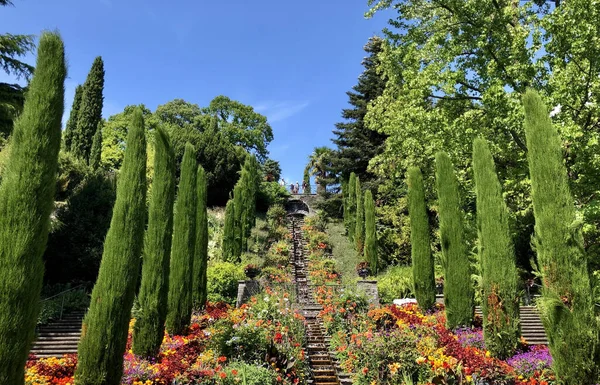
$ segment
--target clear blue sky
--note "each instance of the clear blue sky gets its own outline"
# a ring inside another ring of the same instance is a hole
[[[102,55],[106,69],[104,117],[120,112],[126,105],[142,103],[153,110],[159,105],[178,97],[205,107],[213,97],[222,94],[249,105],[268,117],[274,131],[275,139],[269,147],[271,157],[280,161],[286,181],[300,180],[308,156],[316,146],[331,145],[332,130],[347,102],[346,92],[355,84],[362,70],[361,61],[365,54],[362,48],[370,36],[380,33],[390,14],[378,14],[374,19],[366,20],[367,0],[224,0],[218,1],[196,0],[13,0],[15,7],[0,7],[0,33],[37,34],[44,29],[59,30],[66,44],[69,72],[66,84],[66,116],[71,105],[75,86],[83,82],[95,56]],[[0,81],[11,80],[0,70]]]

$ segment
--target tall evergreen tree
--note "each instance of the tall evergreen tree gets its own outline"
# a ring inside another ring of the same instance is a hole
[[[194,276],[193,299],[195,306],[199,308],[203,308],[207,299],[207,273],[208,251],[208,227],[207,204],[207,188],[206,175],[203,168],[199,165],[197,176],[197,223],[195,259],[193,264],[194,270]]]
[[[359,254],[363,254],[365,231],[364,202],[360,179],[359,177],[356,177],[356,182],[355,186],[356,194],[356,215],[354,235],[354,240],[356,249]]]
[[[224,261],[234,261],[235,237],[235,204],[233,199],[231,199],[226,203],[224,229],[223,233],[222,254]]]
[[[167,331],[172,335],[180,335],[187,329],[191,320],[192,307],[193,273],[193,268],[196,240],[197,198],[196,194],[197,186],[197,165],[194,148],[189,142],[186,146],[181,168],[181,173],[177,198],[175,204],[175,209],[172,250],[171,255],[168,300],[168,310],[166,324]]]
[[[61,122],[64,106],[64,82],[66,75],[65,53],[62,39],[55,33],[43,33],[40,40],[35,74],[31,81],[23,112],[14,125],[10,157],[0,185],[0,384],[22,385],[24,381],[24,369],[37,320],[44,267],[42,257],[47,241],[50,215],[52,211],[61,134]]]
[[[70,111],[69,120],[67,121],[63,135],[63,139],[64,149],[67,151],[71,151],[73,139],[76,131],[77,126],[77,122],[80,109],[83,92],[83,85],[78,85],[75,90],[74,100]]]
[[[345,227],[347,228],[348,226],[349,221],[348,214],[348,180],[343,179],[341,185],[342,196],[343,212],[343,222]]]
[[[564,164],[560,137],[551,123],[546,107],[536,91],[528,90],[524,96],[525,126],[535,222],[534,243],[543,284],[542,300],[538,302],[541,309],[542,317],[549,341],[549,346],[553,359],[553,366],[560,382],[566,384],[590,385],[598,382],[600,369],[599,325],[594,313],[594,303],[588,268],[588,258],[584,250],[581,223],[578,219],[568,184],[567,172]]]
[[[99,123],[102,117],[104,81],[104,64],[101,57],[96,57],[83,87],[81,103],[77,119],[77,124],[76,129],[73,135],[71,151],[79,158],[89,162],[93,138]]]
[[[167,133],[160,127],[155,130],[154,144],[155,148],[154,163],[154,173],[149,208],[148,227],[145,238],[141,285],[138,297],[139,305],[139,310],[134,327],[132,346],[134,354],[144,357],[157,357],[164,335],[164,329],[167,311],[167,303],[169,283],[170,261],[173,226],[173,209],[175,197],[175,168],[174,153]]]
[[[365,260],[369,262],[372,273],[377,275],[378,269],[377,240],[376,228],[375,207],[373,196],[371,191],[367,190],[364,195],[365,228],[365,241],[364,254]]]
[[[312,190],[310,182],[310,174],[308,169],[305,169],[304,172],[303,178],[303,182],[304,182],[306,187],[304,189],[303,193],[308,195],[312,193]]]
[[[494,356],[504,359],[513,356],[516,350],[520,334],[519,319],[518,275],[516,268],[516,260],[508,223],[508,212],[502,194],[502,189],[496,173],[493,159],[487,143],[484,139],[479,138],[474,141],[473,150],[473,168],[476,191],[477,224],[479,241],[478,247],[482,278],[483,294],[482,305],[486,348],[491,351]]]
[[[234,231],[233,254],[233,261],[239,262],[243,250],[244,224],[243,218],[244,214],[244,189],[242,185],[238,182],[234,188],[233,194],[234,206]]]
[[[348,179],[351,171],[358,175],[362,182],[368,186],[373,179],[373,175],[367,172],[368,164],[373,157],[381,152],[386,136],[382,134],[367,128],[363,121],[366,114],[368,104],[382,94],[385,87],[386,81],[377,71],[380,61],[377,55],[382,51],[383,39],[376,36],[370,38],[364,49],[369,55],[363,59],[362,65],[365,69],[358,79],[358,84],[354,86],[352,91],[347,92],[351,108],[342,109],[342,117],[347,121],[336,124],[336,128],[333,132],[335,136],[333,142],[338,148],[332,158],[332,171],[344,179]]]
[[[123,371],[123,356],[126,347],[129,323],[137,284],[143,244],[146,215],[146,144],[144,122],[141,110],[135,110],[127,139],[127,146],[124,160],[117,183],[117,196],[110,225],[104,245],[103,255],[97,280],[92,292],[90,307],[83,322],[81,339],[78,350],[78,363],[75,375],[75,383],[83,385],[119,385]]]
[[[101,162],[102,144],[102,133],[103,123],[104,122],[100,121],[97,128],[95,133],[93,139],[91,150],[89,161],[89,165],[93,170],[97,170],[100,166]]]
[[[415,296],[421,309],[426,310],[433,308],[436,299],[434,265],[434,259],[431,251],[430,238],[430,232],[427,213],[422,173],[418,167],[409,167],[407,174],[408,196],[410,223],[410,233],[412,265]]]
[[[460,207],[460,199],[458,187],[458,181],[451,160],[445,152],[437,152],[436,157],[436,184],[438,196],[441,245],[442,247],[442,264],[444,268],[444,298],[448,328],[471,325],[474,311],[473,302],[474,291],[471,283],[471,271],[464,236],[463,219]]]
[[[348,196],[347,200],[348,216],[348,222],[346,226],[349,237],[352,240],[354,240],[354,236],[356,224],[356,207],[357,203],[356,188],[356,184],[357,180],[356,175],[353,171],[350,175],[348,183]]]

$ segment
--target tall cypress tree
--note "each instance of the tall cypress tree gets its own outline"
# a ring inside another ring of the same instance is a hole
[[[484,139],[475,139],[473,147],[473,168],[476,191],[477,224],[479,241],[478,247],[482,276],[483,295],[482,304],[484,323],[484,333],[486,348],[491,351],[494,356],[505,359],[515,354],[520,334],[518,284],[518,276],[516,268],[516,260],[508,223],[508,212],[502,194],[501,186],[495,171],[495,165],[487,143]]]
[[[74,100],[70,111],[69,120],[68,119],[63,135],[64,150],[71,151],[72,146],[72,142],[76,131],[77,125],[77,121],[81,103],[83,91],[83,85],[78,85],[75,90]]]
[[[303,193],[309,195],[307,194],[311,194],[311,192],[310,175],[309,170],[305,168],[303,178],[303,182],[304,180],[306,188],[305,186]]]
[[[473,302],[474,291],[471,283],[471,271],[464,236],[463,219],[460,207],[460,199],[457,179],[449,156],[443,152],[437,152],[436,157],[436,184],[438,195],[439,209],[440,234],[442,250],[442,262],[444,269],[444,298],[448,328],[471,325],[474,311]]]
[[[139,305],[139,310],[133,330],[133,342],[132,346],[134,354],[144,357],[156,357],[162,342],[167,311],[167,303],[169,283],[170,261],[173,226],[173,209],[175,197],[175,165],[174,154],[168,134],[160,127],[155,130],[154,144],[155,148],[154,163],[154,173],[149,208],[148,227],[145,238],[141,285],[138,297]]]
[[[172,250],[171,255],[168,300],[168,311],[166,323],[167,332],[172,335],[179,335],[185,332],[191,320],[192,306],[193,272],[196,238],[197,201],[196,191],[197,187],[197,165],[194,147],[187,142],[182,162],[178,194],[175,204],[175,209]]]
[[[356,224],[356,208],[357,204],[356,189],[356,174],[351,173],[349,178],[348,187],[348,220],[347,229],[350,240],[354,240],[354,236]]]
[[[365,230],[364,215],[364,201],[359,177],[356,177],[356,183],[355,188],[356,194],[356,209],[354,237],[355,246],[358,253],[361,254],[363,253],[364,243]]]
[[[235,237],[235,204],[233,199],[231,199],[226,203],[225,218],[224,229],[223,233],[222,254],[224,261],[234,261]]]
[[[408,196],[410,223],[410,228],[411,254],[414,286],[415,290],[415,296],[420,307],[424,310],[430,310],[435,304],[436,295],[435,288],[434,259],[431,251],[430,238],[430,232],[426,206],[422,173],[418,167],[409,167],[407,174]]]
[[[22,114],[14,123],[10,158],[0,186],[0,384],[24,384],[24,369],[37,320],[44,267],[42,256],[46,246],[50,215],[52,211],[61,134],[61,122],[64,106],[64,82],[66,75],[65,53],[62,40],[59,35],[52,33],[43,33],[40,38],[35,74],[32,78]]]
[[[372,273],[377,274],[378,268],[377,241],[374,198],[371,191],[367,190],[364,195],[365,227],[365,243],[364,254],[365,260],[369,262]]]
[[[80,108],[78,113],[76,130],[74,131],[71,148],[72,152],[79,158],[89,162],[93,138],[102,116],[104,79],[105,74],[103,61],[101,57],[96,57],[83,87],[83,91]]]
[[[560,382],[567,384],[591,385],[597,382],[600,370],[599,326],[594,313],[594,304],[588,268],[588,258],[585,254],[580,222],[577,217],[572,196],[569,190],[567,172],[564,164],[560,137],[551,123],[546,107],[536,91],[528,90],[524,96],[525,118],[525,129],[529,162],[535,223],[534,243],[543,284],[542,300],[538,302],[549,341],[549,346],[553,359],[553,366]]]
[[[347,228],[348,224],[348,180],[343,179],[341,183],[342,200],[343,218],[343,222],[345,227]]]
[[[78,363],[75,375],[75,383],[83,385],[101,384],[110,385],[119,385],[123,371],[123,356],[126,347],[129,323],[137,284],[143,244],[146,215],[146,144],[144,122],[141,110],[136,109],[127,138],[127,145],[124,159],[117,183],[117,196],[110,225],[104,245],[104,249],[98,277],[92,292],[90,307],[83,322],[81,339],[78,350]]]
[[[239,262],[243,250],[244,224],[243,218],[244,210],[244,190],[242,185],[239,182],[235,185],[233,194],[234,196],[234,231],[233,254],[233,261]]]
[[[196,307],[201,308],[205,305],[207,298],[207,273],[208,251],[208,228],[207,205],[207,191],[206,174],[203,168],[199,165],[197,177],[197,223],[195,259],[193,264],[194,268],[194,278],[193,299]]]
[[[95,134],[94,134],[89,161],[89,165],[93,170],[97,170],[100,166],[101,162],[102,142],[102,132],[103,124],[102,119],[99,123]]]

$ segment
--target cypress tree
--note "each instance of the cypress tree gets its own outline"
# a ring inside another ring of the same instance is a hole
[[[175,165],[174,154],[169,137],[165,130],[160,127],[155,130],[154,144],[155,148],[154,163],[154,173],[151,191],[148,222],[148,227],[145,238],[141,285],[138,297],[139,311],[134,327],[132,345],[134,354],[144,357],[156,357],[162,342],[167,311],[167,300],[169,284],[170,260],[173,226],[173,209],[175,197]]]
[[[44,267],[42,256],[46,246],[50,215],[52,211],[61,135],[61,122],[64,106],[64,82],[66,75],[64,47],[61,37],[54,33],[43,33],[40,38],[36,68],[29,87],[22,114],[15,122],[11,145],[11,154],[0,185],[0,384],[24,384],[24,369],[37,320]]]
[[[89,161],[89,165],[93,170],[97,170],[100,166],[101,162],[102,142],[102,131],[103,123],[104,122],[100,121],[97,128],[96,133],[94,134]]]
[[[588,259],[584,250],[581,223],[577,218],[573,200],[569,189],[567,173],[563,159],[560,137],[551,123],[546,107],[536,91],[528,90],[524,97],[525,127],[532,191],[532,198],[535,220],[535,230],[534,243],[543,284],[542,300],[538,302],[549,341],[549,346],[553,359],[553,366],[560,382],[566,384],[590,385],[596,383],[599,375],[600,351],[598,336],[599,325],[594,314],[594,304],[588,268]]]
[[[411,255],[415,296],[420,307],[424,310],[428,310],[434,307],[436,297],[434,267],[434,259],[431,251],[430,240],[430,232],[426,206],[422,173],[418,167],[409,167],[407,174],[408,196],[410,223],[410,227]]]
[[[482,304],[484,327],[484,333],[486,348],[495,356],[502,359],[510,357],[515,353],[520,335],[519,320],[518,276],[516,268],[516,260],[508,223],[508,212],[502,194],[501,186],[495,171],[495,165],[487,143],[484,139],[475,139],[473,147],[473,168],[476,191],[477,223],[479,241],[478,249],[482,275],[483,296]]]
[[[235,211],[234,220],[234,240],[232,249],[233,253],[233,261],[239,262],[243,248],[243,232],[244,224],[243,220],[244,206],[244,190],[241,184],[238,182],[234,188],[234,213]]]
[[[233,199],[231,199],[226,203],[225,218],[224,229],[223,234],[222,253],[224,261],[234,261],[235,225],[235,205]]]
[[[356,174],[351,173],[349,178],[348,187],[348,222],[347,229],[350,240],[354,240],[354,236],[356,224],[356,208],[357,204],[356,189]]]
[[[64,149],[67,151],[71,151],[72,143],[74,135],[76,131],[78,115],[79,113],[82,98],[83,90],[83,85],[78,85],[75,90],[74,100],[70,112],[69,119],[66,125],[63,136]]]
[[[305,194],[311,194],[310,175],[309,170],[305,168],[303,178],[304,183],[305,181],[305,186],[306,186],[303,192]]]
[[[72,152],[79,158],[89,162],[93,138],[102,116],[104,79],[105,74],[103,61],[101,57],[97,57],[94,62],[84,84],[80,108],[77,119],[77,124],[72,141]]]
[[[104,244],[104,249],[97,280],[92,292],[90,307],[83,322],[81,339],[78,350],[78,363],[74,381],[79,385],[98,384],[119,385],[123,371],[123,356],[126,347],[131,310],[137,284],[143,244],[146,215],[146,144],[144,122],[141,110],[136,109],[128,135],[124,160],[117,182],[117,195],[110,226]]]
[[[343,220],[344,225],[347,230],[349,222],[348,213],[348,180],[343,179],[341,184],[342,198]]]
[[[193,272],[196,238],[197,196],[196,198],[197,182],[197,165],[194,147],[187,142],[182,162],[180,181],[178,189],[178,194],[175,204],[175,209],[172,250],[171,255],[168,300],[168,311],[166,323],[167,332],[172,335],[180,335],[186,331],[191,320],[192,306]]]
[[[197,177],[197,217],[196,248],[194,264],[194,278],[193,299],[196,307],[203,308],[207,299],[207,271],[208,249],[208,228],[207,205],[207,187],[206,174],[203,168],[199,165]]]
[[[356,215],[354,235],[355,246],[358,253],[361,254],[363,253],[364,243],[365,230],[364,201],[363,196],[361,188],[360,179],[356,176]]]
[[[461,326],[471,325],[474,310],[473,305],[474,290],[471,284],[471,271],[464,237],[463,220],[460,208],[460,198],[458,188],[458,182],[449,156],[443,152],[437,152],[436,157],[436,184],[438,195],[439,209],[440,234],[442,250],[442,262],[445,274],[444,297],[448,327],[452,329]]]
[[[364,195],[365,227],[365,243],[364,254],[365,260],[369,262],[372,273],[377,275],[378,267],[377,241],[374,199],[370,190],[367,190]]]

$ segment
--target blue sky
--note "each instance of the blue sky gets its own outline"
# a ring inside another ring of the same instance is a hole
[[[227,0],[223,1],[179,0],[13,0],[15,7],[0,8],[0,33],[37,34],[44,29],[59,30],[65,42],[70,71],[66,84],[66,116],[72,102],[75,87],[84,81],[94,58],[99,55],[103,57],[106,71],[104,117],[120,112],[126,105],[142,103],[153,110],[159,105],[178,97],[205,107],[213,97],[222,94],[252,106],[259,112],[267,116],[273,128],[275,139],[269,147],[271,157],[280,161],[286,181],[300,180],[308,156],[316,146],[331,145],[332,130],[347,102],[346,92],[355,84],[362,70],[361,61],[365,54],[362,48],[370,36],[380,33],[390,14],[378,14],[372,19],[366,20],[367,0]],[[0,81],[12,80],[0,71]]]

